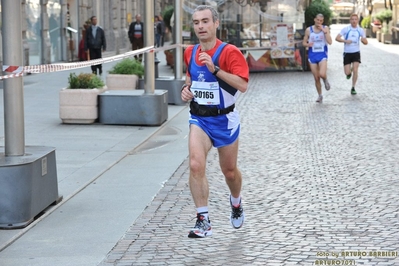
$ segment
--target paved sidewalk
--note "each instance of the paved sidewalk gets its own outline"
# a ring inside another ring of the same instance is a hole
[[[108,126],[66,126],[59,123],[55,83],[52,90],[35,87],[34,93],[26,85],[27,111],[27,142],[37,145],[56,146],[59,181],[61,193],[73,196],[0,253],[0,265],[253,265],[321,265],[325,263],[340,265],[399,265],[399,196],[397,192],[399,169],[396,157],[398,146],[399,81],[397,77],[398,46],[382,44],[371,38],[370,44],[362,47],[362,62],[356,96],[350,95],[351,84],[344,76],[342,66],[342,45],[335,42],[331,45],[328,75],[332,90],[323,92],[325,101],[321,104],[315,102],[317,95],[311,72],[295,72],[251,74],[250,90],[240,97],[237,104],[242,117],[242,133],[240,139],[239,165],[243,174],[243,201],[247,219],[242,229],[234,230],[229,224],[229,210],[228,191],[219,169],[216,149],[209,154],[207,172],[210,184],[210,217],[213,227],[213,236],[205,239],[188,239],[187,232],[194,224],[195,211],[188,186],[187,135],[187,107],[169,106],[173,116],[164,126],[159,128]],[[332,26],[333,38],[340,27]]]
[[[46,210],[42,216],[26,228],[13,230],[0,230],[0,265],[65,265],[89,265],[101,261],[133,221],[137,218],[164,183],[187,156],[186,140],[187,130],[187,106],[168,105],[168,120],[160,126],[147,127],[143,126],[124,126],[95,124],[87,125],[62,124],[59,115],[59,91],[67,85],[67,80],[70,72],[90,72],[90,67],[73,70],[43,74],[34,74],[24,77],[25,127],[25,145],[56,147],[57,174],[59,194],[63,196],[62,202]],[[166,63],[162,53],[158,53],[160,76],[173,76],[173,71]],[[94,239],[104,239],[101,244],[97,244],[90,254],[80,254],[82,247],[92,245]],[[173,143],[174,157],[167,160],[163,157],[170,155],[164,151]],[[0,123],[0,141],[4,141],[4,123],[3,118]],[[108,71],[116,62],[104,64],[104,81]],[[47,258],[44,251],[48,252],[49,256],[57,261]],[[3,103],[3,93],[0,93],[0,102]],[[0,117],[3,117],[3,106],[0,110]],[[103,57],[114,55],[109,52]],[[16,253],[11,252],[13,248],[17,249]],[[9,251],[15,255],[8,256]],[[23,256],[19,250],[24,250]],[[44,262],[40,260],[41,255]]]
[[[342,68],[342,46],[335,42],[330,49],[329,77],[332,88],[329,92],[323,92],[325,99],[323,105],[315,102],[317,96],[311,73],[272,73],[251,75],[250,90],[239,98],[238,107],[242,116],[242,130],[239,160],[244,179],[243,194],[247,220],[242,229],[234,231],[229,224],[229,209],[228,192],[217,162],[217,152],[213,149],[208,160],[208,175],[210,182],[210,216],[213,226],[213,236],[206,239],[189,239],[186,234],[194,224],[195,211],[187,184],[188,164],[187,159],[168,181],[149,206],[129,229],[100,265],[322,265],[326,265],[399,265],[399,197],[397,190],[399,171],[397,159],[399,125],[397,115],[399,108],[397,104],[399,96],[397,89],[399,80],[395,78],[399,55],[398,46],[385,46],[371,39],[370,45],[362,47],[362,62],[357,96],[350,95],[351,83],[345,79]],[[339,28],[333,27],[334,39]]]

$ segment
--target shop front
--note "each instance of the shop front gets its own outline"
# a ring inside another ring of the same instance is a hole
[[[43,12],[41,2],[40,0],[26,0],[24,6],[26,29],[26,40],[29,50],[29,64],[39,64],[43,63],[43,58],[46,58],[45,63],[61,61],[62,57],[62,20],[60,0],[56,0],[48,1],[45,12]],[[48,25],[45,31],[43,29],[43,21],[42,16],[44,15],[48,16]],[[49,42],[48,45],[42,42]]]
[[[241,49],[246,59],[251,72],[284,71],[300,71],[307,70],[307,62],[305,49],[302,45],[302,41],[304,32],[304,19],[305,1],[289,0],[226,0],[224,1],[216,1],[217,7],[220,17],[220,26],[218,32],[218,38],[224,41],[235,45]],[[184,43],[196,43],[195,36],[192,30],[188,26],[184,29]],[[190,13],[195,8],[194,4],[189,4],[185,1],[184,9],[186,12],[187,23],[184,25],[189,25],[191,17]]]

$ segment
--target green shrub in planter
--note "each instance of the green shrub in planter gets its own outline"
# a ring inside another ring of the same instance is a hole
[[[118,74],[137,75],[140,79],[144,74],[144,66],[138,60],[130,58],[126,58],[114,65],[114,67],[108,72],[111,74]]]
[[[105,85],[101,79],[97,76],[91,73],[90,74],[86,73],[82,73],[78,75],[74,73],[70,73],[68,80],[69,84],[69,89],[88,89],[101,88]]]
[[[393,10],[386,9],[382,11],[377,14],[377,18],[386,23],[389,24],[389,23],[392,19],[393,14],[392,11]]]
[[[162,12],[161,11],[165,25],[170,31],[171,29],[171,18],[174,12],[174,7],[173,5],[170,5],[166,6]]]
[[[371,16],[366,16],[368,17],[364,17],[361,23],[361,27],[365,29],[371,29]]]
[[[384,9],[386,10],[380,11],[380,12],[376,14],[376,18],[383,23],[382,32],[384,33],[388,33],[389,31],[388,27],[389,23],[392,19],[392,11],[388,9]]]
[[[330,9],[328,4],[323,0],[313,0],[309,6],[305,11],[305,23],[306,27],[308,27],[314,24],[314,18],[315,18],[317,14],[322,14],[324,17],[324,25],[328,25],[329,26],[331,24],[330,19],[332,16],[332,12]]]

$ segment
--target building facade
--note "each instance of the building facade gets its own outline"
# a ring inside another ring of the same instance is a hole
[[[107,50],[119,52],[124,49],[130,46],[127,36],[128,27],[130,23],[134,18],[136,14],[144,12],[144,8],[145,0],[33,0],[19,0],[21,3],[22,31],[24,58],[24,65],[50,64],[56,62],[70,62],[78,60],[79,44],[82,38],[83,25],[89,20],[91,16],[97,16],[98,20],[98,25],[102,27],[105,31],[107,42]],[[167,5],[173,5],[174,1],[164,0],[154,0],[155,14],[160,14],[162,9]],[[2,61],[2,45],[0,40],[0,63]],[[0,39],[2,38],[2,33],[0,29]],[[1,7],[0,9],[0,20],[1,18]]]
[[[67,62],[78,61],[79,46],[81,42],[84,25],[93,15],[97,17],[98,23],[105,31],[108,51],[114,51],[118,54],[129,49],[130,45],[127,34],[129,25],[135,18],[135,14],[141,14],[144,22],[144,6],[149,0],[19,0],[21,4],[24,65],[48,64],[58,62]],[[261,47],[270,46],[271,30],[273,24],[283,22],[293,26],[294,31],[302,29],[304,18],[304,11],[309,4],[310,0],[180,0],[183,5],[183,32],[189,36],[183,35],[192,43],[194,35],[191,20],[191,14],[196,6],[202,4],[212,5],[219,10],[221,24],[218,31],[218,37],[225,41],[236,44],[238,46]],[[176,0],[154,0],[154,14],[160,14],[169,6],[174,6]],[[2,57],[0,53],[0,60],[2,63]]]

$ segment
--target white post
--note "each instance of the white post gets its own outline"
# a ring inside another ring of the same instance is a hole
[[[23,156],[25,152],[24,112],[23,89],[23,77],[16,77],[18,78],[4,79],[4,113],[5,135],[5,156]],[[3,46],[3,65],[16,66],[23,66],[23,55],[21,17],[21,1],[14,1],[2,0],[1,2],[3,27],[2,26],[3,34],[2,42]],[[11,74],[6,72],[3,74]]]

